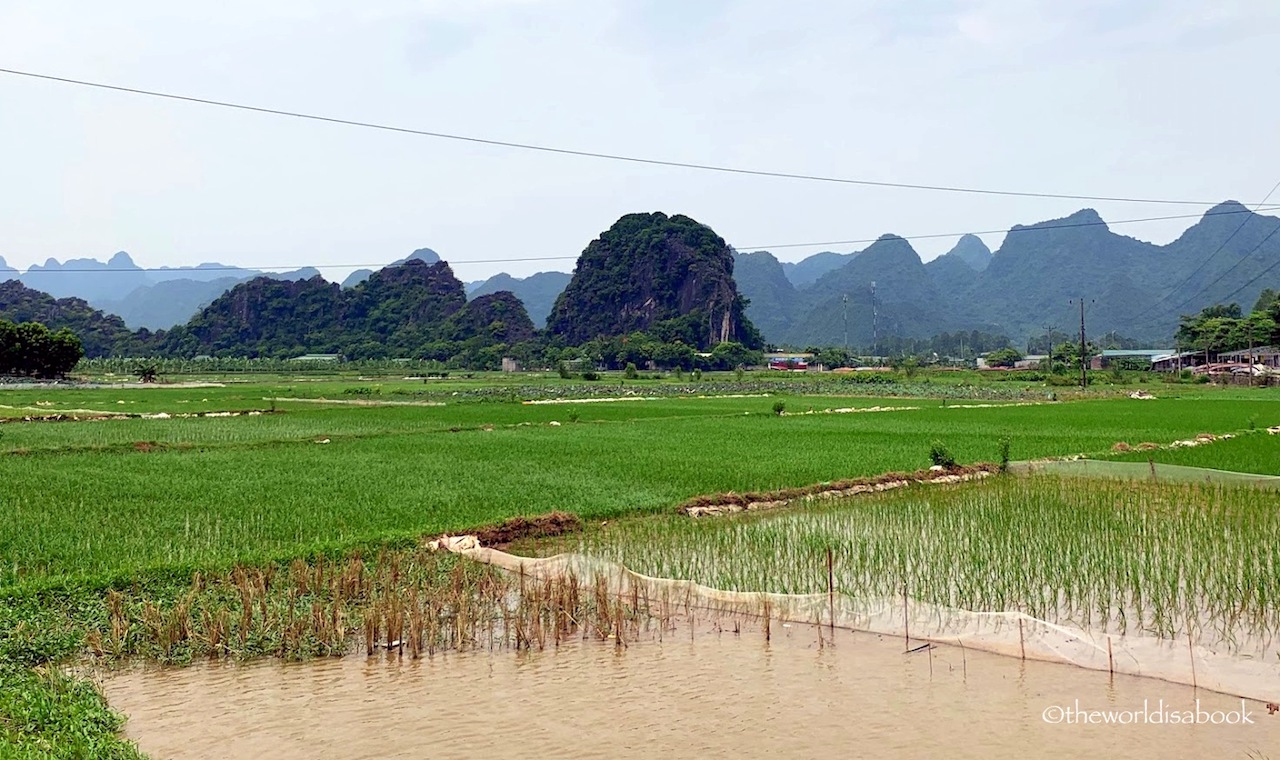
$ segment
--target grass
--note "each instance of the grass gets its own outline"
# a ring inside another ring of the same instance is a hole
[[[575,548],[651,576],[688,579],[719,589],[796,594],[827,592],[827,551],[832,551],[835,589],[856,599],[892,599],[905,592],[918,600],[968,611],[1021,611],[1048,621],[1122,633],[1147,633],[1170,639],[1190,636],[1203,643],[1254,647],[1280,631],[1280,498],[1248,487],[1082,481],[1042,478],[1010,478],[951,488],[923,487],[782,514],[752,514],[695,520],[671,515],[618,523],[583,535]]]
[[[1280,436],[1262,431],[1251,433],[1201,446],[1168,448],[1144,452],[1136,451],[1113,455],[1109,457],[1119,461],[1142,462],[1151,460],[1157,463],[1280,476]]]
[[[134,757],[134,750],[115,735],[119,722],[89,683],[62,675],[54,666],[89,651],[179,662],[198,656],[312,655],[335,651],[353,629],[377,640],[425,609],[374,593],[338,598],[296,578],[363,557],[401,557],[404,581],[441,590],[440,574],[415,554],[420,536],[562,509],[593,520],[662,512],[698,494],[769,490],[926,467],[931,443],[941,441],[960,463],[999,460],[1004,438],[1014,459],[1109,451],[1115,441],[1170,440],[1280,424],[1280,398],[1266,390],[1152,385],[1160,401],[1129,401],[1124,388],[1096,389],[1069,403],[970,408],[961,405],[1046,399],[1046,388],[1022,382],[983,383],[975,373],[950,373],[879,383],[821,378],[735,380],[710,374],[700,383],[652,380],[588,384],[524,376],[422,381],[344,376],[278,376],[211,387],[0,389],[0,490],[0,757]],[[1142,545],[1094,543],[1110,538],[1102,502],[1039,536],[1042,525],[1062,517],[1062,504],[1020,514],[1019,495],[996,489],[983,519],[1022,532],[976,542],[914,568],[913,579],[969,603],[1036,599],[1017,575],[1036,563],[1016,562],[1019,534],[1052,566],[1048,579],[1066,583],[1066,561],[1116,562]],[[888,507],[867,531],[894,536],[877,551],[932,550],[919,523],[900,522]],[[22,423],[30,415],[139,414],[272,410],[274,415]],[[524,406],[518,400],[632,394],[657,400]],[[1270,594],[1276,568],[1260,564],[1249,578]],[[1100,586],[1070,591],[1093,608],[1106,594]],[[1267,457],[1233,441],[1188,452],[1203,456],[1228,444],[1241,446],[1239,459]],[[825,410],[899,406],[895,411],[825,414]],[[810,553],[832,536],[813,533],[800,546]],[[762,393],[769,398],[689,398],[693,395]],[[1215,505],[1214,491],[1186,491],[1181,495]],[[1259,512],[1248,512],[1251,530],[1271,530]],[[528,637],[555,629],[529,618]],[[966,568],[963,586],[950,582],[952,566]],[[1057,540],[1076,541],[1070,554],[1055,554]],[[1207,548],[1163,539],[1201,557]],[[253,578],[266,579],[258,593],[242,596]],[[1160,597],[1144,580],[1141,601]],[[1069,389],[1052,389],[1060,400],[1079,397]],[[783,576],[756,562],[761,578]],[[795,573],[809,572],[794,548]],[[333,615],[348,615],[340,636]],[[1209,568],[1203,582],[1225,582]],[[1214,520],[1240,506],[1230,500]],[[1210,520],[1197,530],[1224,529]],[[1130,498],[1116,485],[1110,496]],[[1239,546],[1256,547],[1249,533]],[[305,399],[362,403],[320,404]]]
[[[118,733],[125,719],[111,710],[91,682],[65,674],[54,668],[40,669],[0,668],[0,755],[15,760],[42,760],[55,757],[131,760],[143,757],[133,744],[121,738]]]
[[[0,585],[290,557],[306,551],[405,539],[559,509],[598,519],[666,508],[695,495],[722,491],[765,490],[925,467],[931,443],[940,439],[961,463],[997,460],[1001,438],[1009,437],[1014,459],[1104,451],[1121,438],[1167,441],[1208,430],[1218,432],[1243,427],[1249,417],[1280,424],[1280,402],[1231,400],[1087,401],[1049,405],[964,408],[920,401],[917,409],[868,413],[795,415],[790,412],[853,406],[846,398],[796,397],[788,399],[788,416],[773,415],[771,398],[712,399],[576,405],[463,404],[441,407],[313,408],[257,417],[11,424],[0,431],[0,446],[26,449],[28,454],[0,456],[6,486],[0,501],[7,518],[0,530]],[[169,445],[140,453],[128,441],[135,439]],[[550,424],[577,413],[579,423]]]

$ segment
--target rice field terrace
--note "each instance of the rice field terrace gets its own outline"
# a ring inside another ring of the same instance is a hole
[[[1268,390],[1147,383],[1156,400],[1128,398],[1132,385],[1074,391],[1011,379],[981,383],[967,372],[911,379],[738,378],[606,380],[591,385],[557,378],[204,377],[163,385],[0,387],[0,755],[136,757],[96,689],[57,666],[88,655],[181,663],[196,657],[304,657],[407,645],[423,649],[494,645],[489,621],[506,614],[497,646],[518,648],[561,636],[564,612],[602,636],[638,623],[629,611],[563,585],[534,591],[522,613],[508,576],[421,552],[422,538],[562,510],[587,522],[585,533],[534,549],[580,548],[651,573],[685,577],[729,589],[820,591],[825,551],[832,550],[841,591],[856,595],[908,589],[921,599],[972,609],[1015,609],[1111,629],[1189,632],[1237,641],[1276,633],[1277,493],[1239,487],[1001,478],[964,486],[925,486],[773,515],[696,521],[673,514],[676,506],[699,495],[772,491],[927,468],[936,443],[962,464],[1084,455],[1274,473],[1279,438],[1262,429],[1280,424],[1280,398]],[[1161,448],[1204,433],[1239,435],[1196,448]],[[1152,451],[1116,453],[1120,442],[1158,444]],[[439,627],[442,604],[461,625]]]
[[[1153,461],[1157,463],[1266,475],[1280,476],[1280,434],[1254,430],[1231,439],[1215,442],[1211,445],[1179,446],[1150,451],[1134,451],[1113,454],[1109,457],[1118,461],[1140,462]]]
[[[946,488],[918,487],[837,502],[819,502],[802,510],[695,519],[674,514],[617,522],[562,542],[557,547],[624,564],[630,570],[655,577],[688,579],[720,590],[824,595],[830,589],[855,599],[890,599],[903,596],[951,609],[984,612],[1018,611],[1053,623],[1118,634],[1143,634],[1171,640],[1189,637],[1201,644],[1264,657],[1280,628],[1280,494],[1237,486],[1035,478],[1006,478]]]
[[[342,392],[291,396],[278,385],[216,388],[70,390],[66,400],[54,389],[0,393],[0,403],[27,411],[32,420],[0,423],[0,465],[5,485],[0,501],[7,518],[0,530],[0,584],[8,585],[289,557],[305,552],[397,541],[561,509],[595,519],[666,509],[694,495],[730,491],[761,491],[927,467],[930,445],[941,440],[960,463],[995,461],[1006,438],[1014,460],[1108,451],[1120,439],[1164,443],[1206,432],[1220,433],[1280,424],[1280,401],[1265,393],[1142,400],[1113,398],[1058,402],[921,399],[739,393],[730,397],[626,398],[588,403],[454,402],[402,405]],[[132,403],[152,418],[95,419]],[[212,411],[261,411],[235,416],[183,416],[188,408]]]

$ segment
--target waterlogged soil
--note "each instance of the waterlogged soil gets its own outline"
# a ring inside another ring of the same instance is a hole
[[[348,657],[297,664],[207,665],[173,669],[140,669],[107,675],[102,685],[110,703],[128,716],[125,733],[154,758],[336,758],[733,757],[1018,758],[1269,757],[1280,747],[1280,715],[1269,715],[1265,705],[1147,679],[1129,678],[942,647],[906,653],[901,640],[840,631],[822,645],[813,627],[773,625],[769,642],[757,628],[737,632],[721,623],[720,628],[680,626],[619,647],[613,642],[575,640],[545,651],[456,653],[418,659]],[[1159,724],[1160,716],[1196,714],[1236,724]]]

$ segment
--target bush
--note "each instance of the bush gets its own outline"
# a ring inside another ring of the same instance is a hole
[[[698,381],[702,380],[702,370],[699,368],[694,368],[692,375],[693,380]]]
[[[956,467],[957,463],[954,457],[947,447],[940,441],[934,441],[931,446],[929,454],[931,462],[935,466],[940,466],[946,469],[951,469]]]
[[[1009,437],[1002,437],[999,442],[999,448],[998,446],[1000,469],[1001,472],[1007,472],[1009,466],[1011,441]]]
[[[562,361],[558,363],[557,370],[560,378],[565,379],[570,379],[572,375],[565,362]]]
[[[625,368],[624,373],[624,377],[627,379],[637,379],[638,375],[638,371],[636,365],[633,363],[628,363]]]
[[[785,403],[782,401],[776,401],[772,407],[773,413],[777,416],[782,416],[785,411]]]
[[[582,373],[581,378],[585,381],[598,381],[600,377],[599,373],[592,371],[586,371]]]

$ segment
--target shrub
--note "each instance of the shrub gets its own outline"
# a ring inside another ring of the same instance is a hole
[[[1001,472],[1007,472],[1010,459],[1010,454],[1011,440],[1007,436],[1000,439],[998,448],[1000,468]]]
[[[702,370],[699,368],[695,368],[693,371],[692,376],[695,381],[700,381],[702,378]]]
[[[584,371],[581,376],[584,381],[598,381],[600,377],[599,373],[594,371]]]
[[[785,403],[782,401],[776,401],[772,407],[773,413],[777,416],[782,416],[785,411]]]
[[[624,373],[624,377],[627,379],[637,379],[638,375],[637,366],[633,363],[628,363],[625,368]]]
[[[940,441],[934,441],[931,446],[929,455],[933,465],[949,469],[956,467],[957,463],[954,457],[947,447]]]

